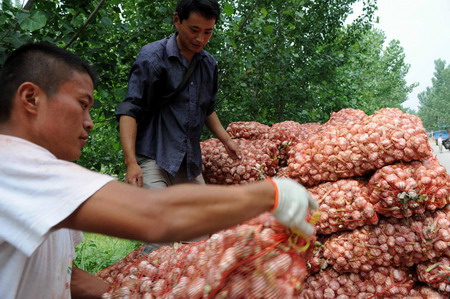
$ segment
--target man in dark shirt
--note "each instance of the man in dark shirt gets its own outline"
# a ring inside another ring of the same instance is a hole
[[[220,13],[219,4],[214,0],[180,0],[173,18],[177,32],[170,37],[145,45],[142,49],[132,68],[126,99],[119,106],[117,114],[120,118],[120,136],[127,168],[126,180],[129,184],[158,189],[177,183],[191,182],[204,183],[201,173],[202,167],[200,141],[202,131],[205,124],[217,138],[221,140],[231,156],[236,159],[240,154],[239,146],[227,134],[214,110],[217,87],[217,64],[213,57],[203,49],[211,37]],[[189,66],[195,60],[197,65],[186,87],[173,99],[163,107],[157,108],[161,101],[161,97],[169,94],[177,88]]]
[[[174,184],[183,183],[203,184],[200,139],[204,124],[222,142],[233,159],[240,159],[240,149],[223,128],[214,109],[217,89],[217,63],[211,55],[203,49],[211,37],[220,14],[220,7],[216,0],[182,0],[178,3],[173,20],[177,32],[170,37],[145,45],[139,54],[132,68],[126,98],[118,107],[117,115],[120,119],[120,137],[127,169],[126,178],[127,183],[153,189],[161,189]],[[165,96],[177,89],[192,61],[196,63],[196,67],[190,78],[186,87],[179,92],[177,96],[161,107],[159,106]]]

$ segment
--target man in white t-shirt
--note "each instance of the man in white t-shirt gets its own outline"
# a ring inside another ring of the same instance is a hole
[[[278,220],[290,227],[295,227],[307,234],[313,234],[314,228],[304,220],[309,208],[316,209],[317,204],[302,185],[288,179],[273,179],[243,186],[218,186],[180,185],[161,190],[147,190],[116,181],[112,177],[90,171],[71,162],[79,158],[93,124],[90,114],[94,101],[93,96],[96,75],[89,65],[74,54],[49,44],[28,44],[13,52],[6,61],[0,73],[0,294],[2,299],[41,298],[97,298],[109,288],[102,280],[73,266],[74,248],[82,239],[81,230],[119,237],[157,243],[193,238],[207,234],[235,225],[270,210]]]

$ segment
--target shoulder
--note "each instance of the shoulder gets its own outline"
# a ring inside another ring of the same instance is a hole
[[[143,60],[155,62],[155,61],[159,61],[163,60],[167,57],[166,50],[167,38],[166,38],[144,45],[141,49],[138,56],[137,61],[143,61]]]
[[[204,50],[199,53],[202,55],[202,60],[209,65],[215,66],[217,65],[217,61],[216,60],[210,53],[205,50]]]

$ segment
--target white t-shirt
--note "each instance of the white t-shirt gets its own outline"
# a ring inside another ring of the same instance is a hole
[[[73,260],[75,256],[74,248],[82,239],[81,232],[67,229],[51,230],[54,226],[66,218],[86,200],[107,183],[111,181],[112,177],[91,171],[73,163],[58,159],[47,150],[35,144],[19,138],[0,134],[0,298],[4,299],[53,298],[57,299],[70,298],[70,280]]]

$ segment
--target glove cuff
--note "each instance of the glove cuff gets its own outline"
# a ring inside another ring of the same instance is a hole
[[[264,180],[271,182],[274,187],[275,191],[275,199],[273,207],[270,210],[270,212],[272,212],[276,210],[279,204],[279,190],[277,185],[274,180],[270,177],[268,177]]]

